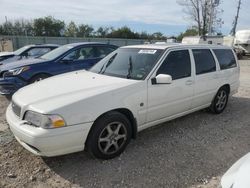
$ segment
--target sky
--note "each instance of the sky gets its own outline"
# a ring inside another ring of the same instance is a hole
[[[78,24],[89,24],[96,28],[100,26],[112,26],[116,28],[121,27],[125,25],[129,27],[134,31],[140,32],[145,31],[149,33],[161,32],[168,36],[177,35],[189,28],[192,24],[183,11],[183,7],[177,4],[176,0],[0,0],[0,24],[5,21],[6,16],[8,20],[21,19],[32,19],[47,16],[52,16],[57,19],[63,20],[68,24],[71,20]],[[223,9],[221,16],[224,22],[221,29],[223,34],[229,34],[232,27],[233,20],[236,14],[237,0],[222,0],[221,9]],[[239,21],[237,29],[250,29],[250,0],[242,0],[242,9],[241,9]]]

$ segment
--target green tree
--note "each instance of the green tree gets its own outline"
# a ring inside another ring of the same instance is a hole
[[[144,31],[140,33],[139,36],[140,39],[150,39],[150,35],[145,31]]]
[[[4,23],[0,25],[0,34],[5,35],[33,35],[33,22],[31,21],[21,19],[17,19],[17,20],[5,22]]]
[[[94,30],[95,29],[91,26],[86,24],[82,24],[78,27],[78,31],[77,36],[80,37],[90,37],[92,34]]]
[[[65,35],[65,36],[70,37],[76,37],[78,32],[78,28],[76,24],[72,21],[71,21],[66,28]]]
[[[16,35],[25,35],[24,23],[23,25],[22,22],[18,20],[15,20],[13,26],[13,34]]]
[[[204,36],[208,33],[213,33],[220,27],[223,22],[222,19],[219,18],[220,14],[223,11],[218,7],[220,6],[222,1],[218,0],[176,0],[179,5],[183,6],[183,12],[188,16],[189,20],[196,24],[197,29],[198,33],[200,36]]]
[[[108,37],[113,38],[120,38],[135,39],[139,39],[139,34],[135,32],[132,31],[129,27],[125,26],[123,27],[116,29],[118,30],[113,30],[109,35],[108,33]]]
[[[29,36],[34,36],[34,34],[33,21],[29,21],[25,20],[24,22],[24,26],[26,34]]]
[[[14,35],[19,35],[32,36],[33,34],[33,22],[31,21],[21,19],[19,20],[14,20],[13,24],[12,33]]]
[[[14,35],[14,28],[12,22],[8,22],[10,21],[4,23],[2,24],[2,28],[1,31],[2,29],[2,34],[5,35]]]
[[[55,19],[51,16],[47,16],[47,17],[35,19],[34,22],[34,35],[37,36],[61,36],[62,31],[64,30],[65,24],[63,21]]]
[[[95,31],[97,32],[95,32],[97,37],[104,37],[102,38],[106,37],[110,37],[109,36],[114,30],[114,28],[112,27],[100,27]]]
[[[187,36],[196,36],[200,33],[196,30],[198,29],[192,28],[191,29],[187,29],[184,33],[182,33],[177,37],[177,41],[182,41],[183,38]]]

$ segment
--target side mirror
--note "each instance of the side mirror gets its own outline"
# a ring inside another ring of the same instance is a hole
[[[158,75],[154,78],[152,80],[152,84],[171,84],[172,82],[172,76],[170,75],[164,74],[160,74]]]
[[[29,55],[28,52],[26,52],[21,55],[22,57],[26,57],[26,59]]]

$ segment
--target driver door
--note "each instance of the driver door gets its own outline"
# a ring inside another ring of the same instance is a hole
[[[99,59],[96,59],[95,55],[95,51],[94,47],[88,46],[84,47],[82,47],[74,50],[72,51],[62,59],[62,62],[66,62],[66,65],[67,63],[69,69],[72,71],[84,69],[88,69],[92,67]]]
[[[166,74],[172,76],[173,80],[171,84],[156,84],[151,82],[151,78],[148,82],[148,102],[147,121],[148,123],[170,117],[180,114],[186,111],[190,110],[194,92],[194,80],[192,68],[191,64],[190,53],[188,49],[184,50],[178,50],[170,51],[165,59],[158,69],[154,74],[153,78],[154,77],[160,74]]]

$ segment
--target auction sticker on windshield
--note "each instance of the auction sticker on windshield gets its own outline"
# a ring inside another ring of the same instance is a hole
[[[158,51],[156,50],[141,50],[137,53],[142,54],[154,54]]]

